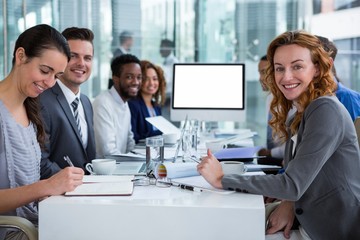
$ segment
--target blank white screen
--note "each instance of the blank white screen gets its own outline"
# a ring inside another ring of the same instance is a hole
[[[173,104],[174,109],[188,108],[211,109],[244,109],[244,64],[176,64],[174,67]]]

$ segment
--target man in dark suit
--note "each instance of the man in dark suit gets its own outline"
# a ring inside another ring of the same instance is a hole
[[[93,124],[93,111],[91,103],[87,96],[80,93],[80,85],[86,81],[91,74],[94,50],[93,45],[94,34],[90,29],[72,27],[64,30],[62,34],[68,41],[71,53],[71,58],[63,75],[60,76],[53,88],[49,89],[40,95],[41,111],[44,122],[47,135],[46,148],[42,150],[41,171],[41,178],[43,179],[51,176],[62,168],[69,166],[67,162],[64,160],[64,156],[68,156],[76,167],[80,167],[84,169],[86,164],[95,158],[95,144]]]

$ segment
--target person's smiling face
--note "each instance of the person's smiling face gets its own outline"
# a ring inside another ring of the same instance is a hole
[[[91,42],[82,40],[70,40],[68,41],[71,53],[71,58],[62,77],[61,76],[61,81],[69,88],[76,93],[80,85],[87,80],[90,76],[92,70],[93,56],[93,46]]]
[[[146,71],[146,75],[144,80],[142,83],[141,90],[142,94],[151,95],[153,95],[158,91],[159,87],[159,82],[157,74],[154,68],[148,68]]]
[[[40,57],[35,57],[28,60],[24,59],[19,61],[23,62],[20,67],[21,77],[19,84],[20,91],[24,96],[29,97],[36,97],[40,94],[47,89],[52,87],[55,83],[56,78],[63,74],[67,64],[67,57],[62,53],[57,50],[51,49],[43,51]]]
[[[119,76],[113,76],[114,84],[115,87],[118,92],[123,100],[126,101],[131,98],[136,97],[139,90],[142,79],[141,69],[139,64],[137,63],[129,63],[122,66],[121,75]]]
[[[296,101],[302,93],[306,91],[311,81],[317,76],[319,71],[318,66],[313,63],[311,59],[310,50],[295,44],[291,44],[278,47],[275,52],[274,57],[275,82],[280,90],[288,100]]]

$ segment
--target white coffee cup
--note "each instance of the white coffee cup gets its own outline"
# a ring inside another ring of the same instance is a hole
[[[223,171],[225,175],[230,174],[243,174],[248,170],[243,162],[231,161],[222,161],[221,164]]]
[[[92,174],[101,175],[110,175],[115,171],[116,167],[116,160],[114,159],[94,159],[90,162],[92,163],[87,163],[85,167],[87,171],[88,171]]]
[[[227,144],[226,144],[222,141],[209,141],[205,143],[206,148],[211,150],[212,153],[215,153],[223,149],[227,148]]]

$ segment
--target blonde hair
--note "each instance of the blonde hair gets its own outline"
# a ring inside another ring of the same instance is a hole
[[[276,135],[282,143],[289,138],[289,133],[286,128],[286,122],[288,113],[292,107],[292,101],[286,99],[276,84],[274,74],[274,56],[277,48],[286,45],[295,44],[310,50],[311,59],[314,64],[318,66],[319,72],[318,76],[315,76],[309,85],[307,91],[303,92],[297,101],[297,103],[303,110],[314,100],[322,96],[329,95],[333,95],[336,88],[336,83],[333,81],[331,73],[331,61],[327,52],[323,48],[322,44],[317,37],[304,31],[288,31],[275,38],[270,44],[267,51],[267,56],[269,63],[266,71],[265,82],[269,88],[274,97],[271,103],[270,108],[272,119],[268,122],[273,129],[273,136]],[[303,111],[297,112],[290,126],[291,135],[296,134],[303,115]]]

